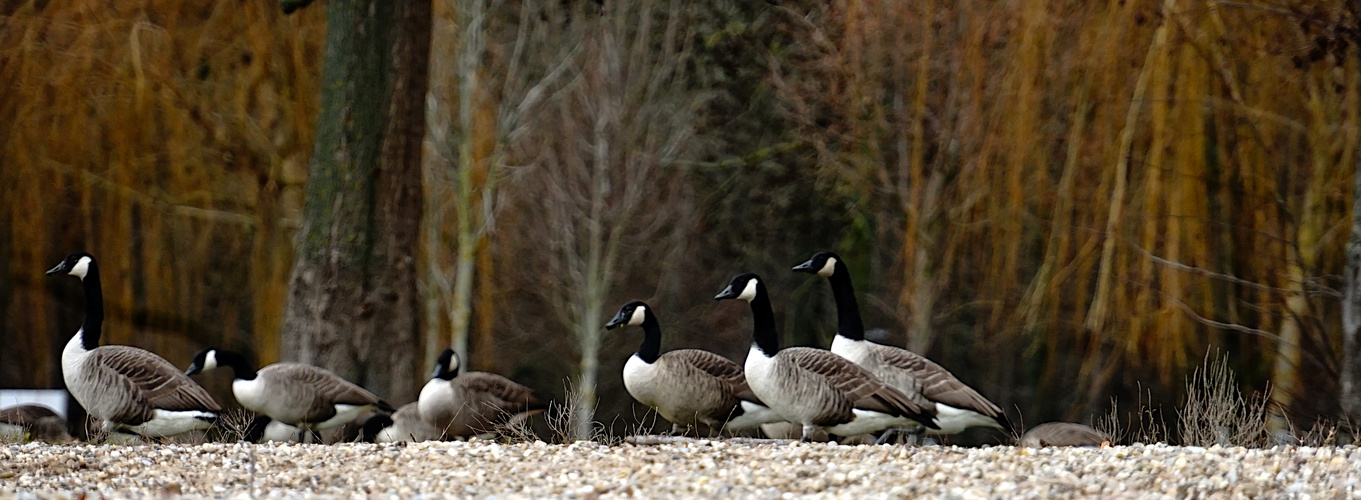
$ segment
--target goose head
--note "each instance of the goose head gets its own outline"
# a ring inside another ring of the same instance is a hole
[[[793,267],[792,270],[798,272],[805,272],[815,274],[822,277],[831,277],[835,272],[841,260],[839,256],[832,252],[823,251],[816,253],[806,261]]]
[[[622,306],[618,312],[605,326],[605,330],[611,330],[625,325],[632,326],[638,326],[643,324],[652,314],[648,305],[641,301],[632,301]]]
[[[762,286],[760,277],[752,273],[743,273],[734,277],[726,288],[714,297],[715,300],[736,299],[740,299],[750,302],[757,297],[759,291]]]
[[[193,359],[189,367],[186,371],[186,376],[191,376],[203,372],[212,371],[218,367],[217,352],[216,348],[207,348],[198,352]]]
[[[46,272],[45,275],[67,274],[75,276],[83,280],[86,276],[91,266],[94,262],[93,256],[85,252],[77,252],[69,255],[56,266]]]
[[[452,380],[459,372],[461,361],[459,357],[455,351],[451,349],[445,349],[439,356],[434,370],[431,376],[432,379]]]

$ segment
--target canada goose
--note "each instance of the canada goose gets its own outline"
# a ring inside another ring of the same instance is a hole
[[[382,412],[371,411],[360,415],[350,422],[339,427],[333,434],[330,442],[335,443],[368,442],[368,443],[377,442],[377,436],[383,430],[393,425],[393,421],[390,414]]]
[[[689,427],[702,423],[712,428],[724,427],[735,430],[751,428],[762,424],[784,421],[783,417],[766,407],[748,387],[742,368],[737,363],[711,352],[697,349],[679,349],[660,354],[661,333],[658,321],[648,305],[640,301],[626,303],[604,327],[608,330],[626,325],[643,327],[644,338],[637,352],[627,360],[623,370],[623,381],[626,389],[638,402],[653,408],[664,418],[673,423],[673,432],[677,434],[682,426]]]
[[[548,405],[530,389],[499,375],[483,372],[469,372],[459,376],[460,360],[452,349],[445,349],[437,359],[437,365],[431,379],[423,388],[418,399],[418,412],[425,423],[438,430],[443,438],[466,437],[492,432],[500,425],[546,411]]]
[[[935,404],[937,429],[926,429],[927,434],[956,434],[969,427],[980,426],[1005,428],[1005,416],[1001,409],[951,374],[948,370],[920,355],[905,349],[874,343],[865,339],[865,333],[848,270],[836,253],[819,252],[806,261],[794,267],[794,271],[806,272],[827,278],[831,284],[838,312],[838,332],[832,343],[831,351],[846,358],[867,369],[885,382],[902,391],[919,393]]]
[[[80,252],[69,255],[46,275],[65,273],[82,279],[86,297],[86,316],[82,326],[67,344],[62,353],[62,375],[68,390],[89,415],[102,422],[104,431],[124,431],[148,437],[165,437],[210,427],[218,417],[220,407],[205,390],[178,370],[174,365],[159,356],[139,348],[119,345],[98,346],[103,316],[102,295],[98,266],[94,258],[89,253]]]
[[[441,431],[421,420],[418,402],[412,402],[398,408],[396,412],[391,415],[386,426],[376,431],[375,442],[424,441],[439,439]]]
[[[24,404],[0,409],[0,438],[12,440],[36,440],[50,442],[66,442],[72,440],[66,429],[66,421],[53,410],[45,406],[33,404]]]
[[[1022,447],[1073,446],[1077,447],[1088,446],[1100,446],[1110,441],[1109,436],[1087,425],[1065,422],[1050,422],[1035,427],[1023,434],[1019,440]]]
[[[757,275],[748,273],[736,276],[726,288],[716,296],[716,300],[738,298],[749,302],[753,316],[753,343],[745,363],[745,371],[749,386],[761,400],[788,420],[802,425],[804,440],[812,440],[821,430],[839,436],[853,436],[918,422],[927,427],[933,427],[934,408],[920,395],[905,394],[883,383],[863,368],[827,350],[804,347],[780,349],[773,311],[763,283]]]
[[[316,431],[337,427],[353,420],[363,411],[375,409],[394,411],[390,405],[370,392],[321,367],[298,363],[274,363],[256,371],[243,355],[233,351],[208,348],[196,354],[186,374],[192,375],[213,370],[220,366],[229,366],[233,372],[232,392],[242,407],[269,417],[274,421],[308,431]],[[307,440],[308,434],[300,434],[300,440]]]
[[[297,442],[302,441],[321,442],[321,436],[315,431],[305,431],[309,434],[304,435],[302,429],[273,419],[265,415],[256,415],[247,426],[242,440],[248,442]]]

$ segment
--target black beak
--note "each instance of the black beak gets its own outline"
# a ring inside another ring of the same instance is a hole
[[[191,376],[201,372],[202,370],[200,365],[196,362],[193,362],[185,372],[185,376]]]
[[[621,310],[608,322],[604,326],[605,330],[610,330],[625,324],[629,319],[631,317],[632,311],[627,314]]]
[[[64,272],[68,270],[67,262],[63,261],[55,267],[47,271],[46,271],[45,275],[49,276]]]
[[[793,267],[792,270],[798,272],[817,272],[813,261],[814,260],[810,259],[806,261]]]
[[[434,369],[429,378],[432,379],[439,377],[445,370],[445,367],[443,363],[437,363]]]
[[[732,284],[729,284],[726,288],[714,297],[715,300],[720,300],[737,298],[741,294],[733,288]]]

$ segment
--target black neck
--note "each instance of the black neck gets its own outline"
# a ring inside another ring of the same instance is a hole
[[[758,283],[756,295],[750,302],[753,318],[753,344],[768,356],[774,356],[779,350],[779,337],[771,304],[763,284]]]
[[[838,334],[852,340],[863,340],[865,332],[848,269],[840,262],[836,262],[834,273],[829,278],[837,308],[838,316]]]
[[[252,380],[256,378],[257,372],[245,357],[240,352],[219,350],[215,352],[216,362],[221,366],[228,366],[234,371],[234,379],[243,380]]]
[[[102,321],[104,317],[101,282],[98,269],[96,264],[92,259],[88,264],[86,275],[82,280],[85,291],[86,307],[86,315],[82,328],[82,345],[87,351],[98,347],[101,334]]]
[[[643,340],[637,352],[638,357],[645,362],[649,364],[655,363],[660,354],[660,348],[661,336],[659,324],[652,314],[649,312],[645,314],[645,318],[641,326],[644,331],[644,335]]]

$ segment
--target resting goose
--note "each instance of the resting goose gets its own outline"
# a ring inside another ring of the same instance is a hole
[[[86,297],[86,316],[82,326],[67,344],[62,353],[62,375],[68,390],[89,415],[101,422],[104,430],[110,432],[126,432],[148,437],[165,437],[210,427],[216,420],[221,409],[206,391],[163,358],[143,349],[119,345],[98,346],[103,316],[102,293],[97,262],[89,253],[72,253],[46,275],[68,274],[82,279]]]
[[[1001,409],[939,365],[924,357],[906,349],[874,343],[865,339],[865,333],[848,269],[836,254],[829,252],[819,252],[806,261],[794,267],[794,271],[812,273],[827,278],[831,284],[838,312],[838,332],[832,343],[831,351],[854,362],[872,372],[883,381],[904,392],[919,393],[935,405],[937,429],[925,429],[928,434],[956,434],[970,427],[981,426],[1003,429],[1005,425],[1005,416]]]
[[[864,369],[844,358],[825,350],[805,347],[780,348],[773,311],[763,283],[756,274],[737,275],[726,288],[716,296],[716,300],[739,298],[749,302],[753,316],[753,343],[745,363],[748,385],[763,402],[790,421],[802,425],[803,440],[811,440],[822,431],[839,436],[852,436],[917,423],[933,428],[934,408],[920,395],[905,394],[885,384]]]
[[[385,426],[376,430],[375,442],[425,441],[440,439],[440,431],[422,420],[420,415],[418,402],[412,402],[398,408],[387,421]]]
[[[372,410],[394,411],[390,405],[370,392],[321,367],[298,363],[274,363],[256,371],[243,355],[233,351],[208,348],[197,353],[186,374],[192,375],[213,370],[220,366],[229,366],[233,372],[232,392],[244,408],[269,417],[274,421],[295,427],[302,431],[317,431],[340,426],[353,420],[363,411]],[[300,434],[300,440],[306,440],[310,434]]]
[[[658,321],[648,305],[640,301],[626,303],[604,327],[608,330],[626,325],[643,327],[644,337],[639,349],[625,364],[623,374],[624,387],[638,402],[653,408],[664,418],[673,423],[673,432],[678,433],[681,427],[690,427],[701,423],[712,428],[724,427],[733,430],[753,428],[762,424],[784,421],[783,417],[766,407],[748,387],[742,368],[737,363],[711,352],[697,349],[679,349],[660,354],[661,333]]]
[[[1087,425],[1065,422],[1051,422],[1037,426],[1023,434],[1020,439],[1020,446],[1027,447],[1069,446],[1078,447],[1100,446],[1110,441],[1109,436]]]
[[[460,359],[452,349],[445,349],[437,359],[437,365],[431,379],[421,391],[418,401],[418,412],[425,423],[436,429],[443,438],[467,437],[496,431],[497,427],[547,410],[547,404],[531,389],[499,375],[483,372],[469,372],[459,376]]]
[[[71,436],[67,433],[65,420],[53,410],[45,406],[33,404],[25,404],[0,409],[0,437],[15,440],[36,440],[50,442],[64,442],[71,441]]]

